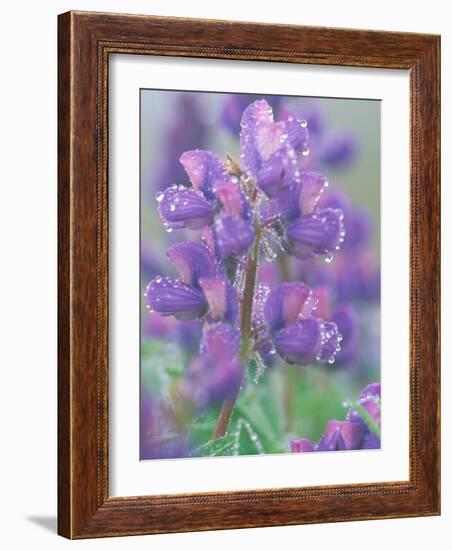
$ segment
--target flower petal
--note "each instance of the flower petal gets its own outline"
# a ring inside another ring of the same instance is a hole
[[[375,433],[371,432],[370,432],[366,434],[366,435],[361,446],[361,449],[380,449],[381,446],[380,439]]]
[[[215,153],[204,150],[185,151],[181,156],[180,161],[189,177],[194,189],[201,191],[208,200],[215,200],[214,188],[217,183],[227,181],[227,170],[225,165],[221,159]]]
[[[239,309],[238,297],[236,289],[232,285],[228,283],[224,277],[218,277],[214,278],[200,278],[200,284],[209,305],[209,314],[213,320],[224,320],[233,323],[237,320]]]
[[[213,204],[196,191],[179,186],[169,187],[165,192],[162,199],[159,204],[159,212],[166,226],[175,229],[179,228],[200,229],[209,224],[213,214]]]
[[[283,359],[290,364],[303,365],[308,365],[315,362],[321,347],[321,331],[320,324],[316,318],[303,319],[295,322],[280,330],[274,335],[273,340],[276,350]]]
[[[328,322],[324,321],[321,325],[321,330],[322,334],[321,341],[321,345],[317,360],[332,363],[334,363],[336,354],[341,350],[340,343],[342,336],[338,331],[337,325],[333,322]]]
[[[315,308],[317,303],[317,298],[309,287],[300,282],[286,282],[275,287],[269,294],[264,307],[264,318],[271,331],[276,331],[299,319],[307,318]]]
[[[256,176],[256,180],[259,187],[270,197],[277,197],[283,190],[287,186],[300,180],[301,174],[295,152],[288,143],[285,143],[267,159],[262,161]]]
[[[357,316],[355,310],[348,304],[343,304],[336,308],[331,318],[332,321],[336,324],[338,329],[342,336],[341,349],[336,356],[336,364],[347,364],[353,362],[356,358],[358,351],[358,339],[359,325]]]
[[[223,206],[224,210],[227,214],[232,216],[243,217],[245,213],[245,201],[238,185],[233,183],[229,180],[228,182],[222,182],[216,186],[216,193]]]
[[[207,305],[203,292],[178,280],[158,276],[148,284],[145,295],[149,308],[153,311],[165,316],[172,315],[181,320],[189,320],[197,318],[203,315],[207,309]]]
[[[288,114],[284,120],[285,131],[288,137],[288,141],[295,151],[300,152],[308,146],[309,139],[309,135],[307,125],[307,121],[303,119],[299,120],[295,118],[292,114]]]
[[[291,440],[290,444],[291,446],[291,452],[293,453],[306,452],[310,452],[315,451],[314,445],[312,443],[309,439],[303,438],[301,439],[297,439]]]
[[[245,110],[242,116],[241,125],[240,141],[241,145],[241,157],[243,161],[243,166],[250,176],[256,177],[261,165],[261,157],[256,144],[256,134],[261,124],[273,123],[273,113],[269,104],[264,100],[258,100],[248,106]]]
[[[324,433],[317,446],[317,451],[355,450],[360,448],[364,434],[362,426],[356,423],[347,420],[343,421],[334,420],[330,420]]]
[[[300,319],[290,324],[278,331],[273,335],[273,340],[276,350],[285,361],[291,364],[304,365],[308,365],[317,361],[333,363],[335,355],[340,348],[338,345],[340,336],[334,323],[326,322],[319,318],[311,317],[304,319]]]
[[[287,229],[287,233],[290,249],[290,253],[300,259],[306,259],[314,256],[332,254],[333,251],[338,249],[344,237],[345,233],[343,222],[343,216],[341,210],[327,209],[323,209],[311,214],[307,214],[300,217],[289,225]]]
[[[219,254],[222,258],[226,258],[232,255],[237,255],[241,254],[247,250],[254,240],[255,234],[251,223],[241,218],[230,216],[226,214],[222,214],[216,218],[214,225],[214,229],[216,248]]]
[[[167,255],[170,260],[176,268],[181,277],[182,281],[199,288],[199,277],[212,277],[217,274],[218,268],[214,256],[206,246],[197,242],[181,242],[175,244],[168,250]]]
[[[283,123],[268,122],[264,122],[256,125],[255,140],[256,148],[260,158],[261,163],[262,163],[270,159],[275,152],[282,148],[283,144],[287,142],[288,138],[285,126]]]
[[[301,176],[301,187],[299,199],[299,207],[302,214],[312,213],[318,202],[322,193],[328,185],[327,179],[322,175],[315,172],[304,172]]]

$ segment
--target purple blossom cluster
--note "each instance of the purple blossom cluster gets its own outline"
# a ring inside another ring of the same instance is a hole
[[[266,288],[259,284],[257,274],[263,262],[272,260],[278,255],[308,262],[322,256],[328,263],[344,241],[346,234],[344,211],[339,204],[321,204],[321,196],[328,185],[327,179],[312,169],[306,169],[310,138],[308,121],[291,113],[276,121],[267,100],[256,100],[245,108],[240,123],[240,159],[228,155],[223,159],[207,149],[186,151],[179,158],[190,183],[174,184],[157,193],[158,211],[167,231],[186,229],[197,232],[200,240],[179,242],[169,248],[166,255],[177,273],[175,277],[156,275],[147,286],[145,294],[148,309],[164,318],[172,316],[183,323],[197,321],[203,324],[199,353],[190,361],[180,386],[180,395],[196,409],[222,403],[231,407],[246,379],[246,373],[251,360],[260,363],[277,354],[287,363],[303,366],[319,363],[333,363],[341,348],[342,336],[335,321],[323,319],[318,313],[319,297],[311,288],[297,279]],[[224,423],[216,432],[217,436],[226,433],[230,413],[222,416]]]
[[[361,410],[351,406],[347,414],[346,419],[341,421],[333,419],[328,422],[324,433],[316,445],[308,439],[292,439],[291,444],[291,451],[295,453],[301,452],[355,450],[362,449],[380,449],[380,438],[379,434],[380,424],[380,401],[381,395],[380,384],[374,383],[366,386],[361,393],[357,405]]]
[[[298,98],[292,103],[282,96],[265,96],[266,100],[273,105],[274,110],[280,120],[287,120],[291,118],[297,120],[305,120],[309,130],[309,155],[307,145],[302,163],[305,170],[328,169],[340,170],[349,167],[357,157],[359,152],[359,145],[355,135],[351,131],[331,129],[326,121],[325,114],[318,101],[313,98]],[[220,122],[225,129],[234,134],[239,130],[242,114],[248,104],[256,98],[252,95],[234,94],[229,96],[224,100],[220,115]]]

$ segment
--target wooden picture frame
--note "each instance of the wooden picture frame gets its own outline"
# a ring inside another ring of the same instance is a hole
[[[69,12],[59,16],[58,63],[58,232],[58,343],[58,533],[68,538],[79,538],[252,527],[432,515],[440,514],[440,47],[440,37],[431,35],[246,23],[83,12]],[[410,75],[411,140],[410,159],[410,481],[383,483],[140,497],[110,497],[108,489],[108,127],[108,61],[112,53],[250,60],[359,67],[406,69]]]

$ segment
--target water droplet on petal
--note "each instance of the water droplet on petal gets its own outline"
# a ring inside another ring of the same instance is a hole
[[[331,263],[333,260],[334,256],[332,252],[327,252],[324,259],[326,263]]]
[[[155,197],[157,201],[157,202],[161,202],[162,201],[164,197],[164,193],[162,192],[158,192]]]

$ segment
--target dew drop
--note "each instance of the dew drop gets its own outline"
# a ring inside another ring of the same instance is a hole
[[[162,192],[158,192],[155,197],[157,201],[157,202],[161,202],[162,201],[164,197],[164,193]]]
[[[326,263],[330,263],[334,260],[333,259],[334,256],[332,252],[327,252],[324,259]]]

